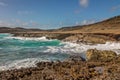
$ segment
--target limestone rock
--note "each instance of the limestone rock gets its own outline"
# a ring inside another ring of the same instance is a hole
[[[117,56],[118,55],[114,52],[112,51],[103,50],[103,51],[95,49],[89,49],[86,54],[86,59],[89,61],[110,61],[116,58]]]

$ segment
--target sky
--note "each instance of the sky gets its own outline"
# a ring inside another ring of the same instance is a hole
[[[70,26],[83,25],[90,24],[104,20],[112,17],[120,15],[120,0],[0,0],[0,27],[17,27],[32,28],[49,29],[55,29],[57,28]]]

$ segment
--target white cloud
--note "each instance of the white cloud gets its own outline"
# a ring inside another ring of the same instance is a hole
[[[28,27],[29,26],[29,22],[24,22],[18,19],[15,20],[15,18],[13,21],[9,20],[1,20],[0,23],[0,27]]]
[[[80,2],[80,6],[85,7],[87,7],[89,3],[89,0],[79,0]]]
[[[75,25],[79,25],[81,24],[77,21],[76,20]]]
[[[36,26],[40,26],[42,25],[34,21],[30,21],[31,26],[34,26],[32,27]]]
[[[84,20],[79,24],[81,25],[85,25],[92,24],[96,22],[95,20]]]
[[[29,27],[30,26],[30,22],[28,21],[29,22],[22,21],[18,19],[16,19],[15,22],[16,26],[23,27]]]
[[[14,19],[10,20],[0,20],[0,27],[11,27],[12,28],[17,27],[30,28],[37,28],[46,29],[50,28],[50,24],[41,24],[32,20],[28,21],[23,21],[19,19]]]
[[[4,21],[0,21],[0,27],[12,27],[16,25],[13,23],[6,22]]]
[[[113,6],[110,10],[111,12],[112,10],[112,12],[120,9],[120,5],[116,5],[118,6]]]
[[[0,2],[0,6],[7,6],[7,4],[3,2]]]

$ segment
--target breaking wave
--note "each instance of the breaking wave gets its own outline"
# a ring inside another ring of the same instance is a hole
[[[118,55],[120,52],[120,43],[112,42],[107,42],[104,44],[88,45],[81,43],[79,44],[67,42],[64,42],[56,40],[49,40],[45,38],[47,37],[34,38],[16,37],[14,37],[10,34],[0,34],[0,71],[12,69],[17,69],[31,67],[36,67],[36,65],[35,64],[42,61],[48,61],[63,60],[67,58],[72,55],[79,55],[84,58],[85,58],[85,54],[88,49],[95,49],[95,48],[99,50],[110,50],[115,51]]]
[[[12,62],[7,62],[7,63],[0,66],[0,71],[9,70],[17,69],[24,68],[32,67],[36,67],[36,64],[41,61],[45,61],[44,62],[48,60],[39,59],[35,58],[27,58],[29,59],[17,60],[16,60]]]
[[[48,39],[47,38],[43,36],[44,37],[35,38],[23,37],[4,37],[7,39],[11,39],[24,40],[30,40],[41,41],[39,40],[43,41],[47,41]]]
[[[89,45],[88,45],[81,43],[79,44],[67,42],[65,42],[61,43],[65,45],[63,46],[59,46],[61,47],[52,46],[54,47],[49,46],[47,50],[43,52],[57,53],[55,52],[62,53],[67,53],[68,54],[79,53],[77,54],[81,53],[85,53],[88,49],[92,49],[105,50],[110,50],[114,51],[119,54],[120,52],[119,51],[120,47],[120,43],[111,42],[107,42],[104,44]]]

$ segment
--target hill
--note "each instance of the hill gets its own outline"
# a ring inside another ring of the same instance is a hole
[[[14,28],[2,27],[0,27],[0,33],[3,32],[7,33],[12,32],[39,32],[44,31],[58,33],[109,33],[120,34],[120,16],[116,16],[114,17],[109,19],[99,22],[93,24],[85,25],[78,26],[68,27],[64,27],[57,29],[49,30],[35,29],[27,29],[18,27]]]
[[[109,19],[99,22],[93,24],[80,26],[66,27],[61,28],[56,30],[57,31],[62,32],[66,31],[64,32],[68,32],[72,33],[70,32],[75,33],[111,33],[120,34],[120,16],[116,16],[114,17]]]
[[[39,31],[43,31],[45,30],[37,29],[29,29],[18,27],[14,28],[4,27],[0,27],[0,33],[12,33],[16,32],[14,33],[18,32],[22,32],[20,33],[25,32],[33,32],[36,31],[34,32]]]

